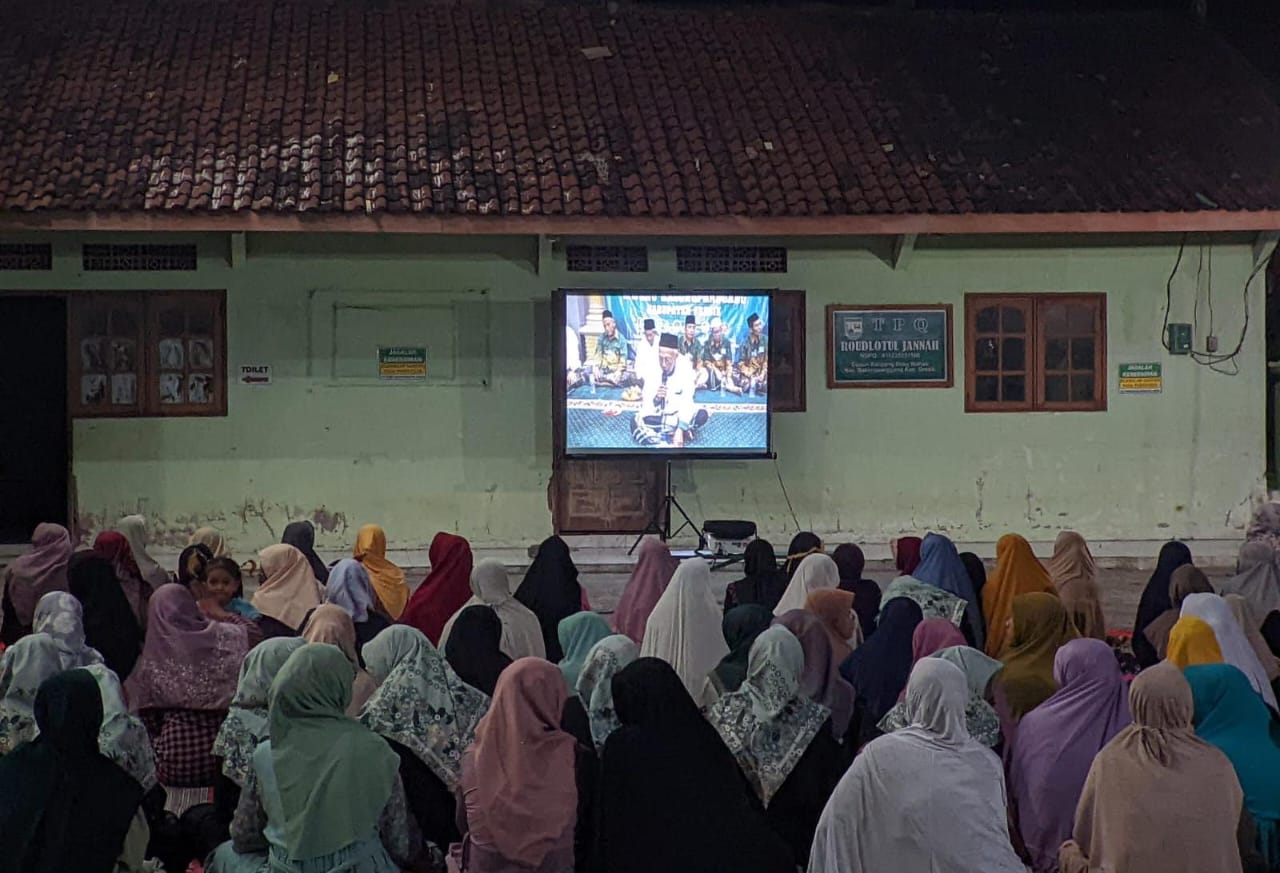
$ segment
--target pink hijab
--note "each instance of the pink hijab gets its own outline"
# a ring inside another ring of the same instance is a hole
[[[559,667],[541,658],[521,658],[505,669],[498,679],[489,709],[476,727],[476,739],[463,757],[461,783],[468,824],[467,841],[477,850],[529,868],[537,868],[554,850],[572,847],[577,815],[575,740],[559,728],[568,690]]]
[[[41,523],[35,528],[32,538],[32,549],[10,563],[6,574],[8,578],[7,592],[19,623],[25,627],[32,625],[36,603],[47,593],[68,590],[67,567],[73,551],[70,534],[66,528],[54,523]]]
[[[668,547],[658,539],[650,537],[642,540],[636,565],[614,614],[613,625],[615,631],[629,637],[638,644],[642,642],[648,618],[667,587],[679,563],[672,555]]]
[[[917,625],[912,635],[912,664],[943,650],[955,646],[968,646],[968,642],[954,624],[947,619],[935,618],[924,620]],[[898,699],[900,702],[905,700],[906,692],[905,686]]]
[[[247,631],[242,625],[210,621],[200,611],[190,590],[178,583],[168,583],[157,589],[150,599],[148,624],[141,656],[124,685],[125,694],[132,712],[147,709],[187,709],[216,711],[227,709],[237,688],[240,666],[249,648]]]

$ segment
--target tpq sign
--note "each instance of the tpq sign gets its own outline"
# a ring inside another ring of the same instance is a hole
[[[831,305],[826,307],[827,333],[827,371],[829,388],[910,387],[952,387],[954,377],[952,363],[952,307],[948,304],[927,305],[861,306]]]

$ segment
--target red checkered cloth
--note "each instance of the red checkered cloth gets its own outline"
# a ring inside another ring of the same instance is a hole
[[[217,733],[226,715],[226,711],[215,711],[180,709],[148,709],[139,713],[149,733],[156,757],[158,777],[162,786],[175,788],[208,786],[214,784],[219,772],[218,762],[211,752]]]

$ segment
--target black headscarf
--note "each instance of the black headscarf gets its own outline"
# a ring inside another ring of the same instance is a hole
[[[853,608],[858,617],[864,636],[870,636],[876,629],[882,593],[879,585],[872,580],[864,579],[865,557],[861,547],[851,543],[839,545],[834,551],[832,557],[838,568],[840,580],[839,589],[853,593],[855,598]]]
[[[1140,666],[1145,669],[1157,663],[1160,658],[1153,645],[1141,631],[1164,612],[1173,608],[1170,596],[1170,583],[1173,572],[1181,566],[1192,563],[1192,556],[1187,544],[1171,540],[1161,548],[1156,567],[1141,597],[1136,617],[1132,639],[1133,652]]]
[[[920,606],[908,598],[896,597],[885,603],[880,615],[876,633],[849,655],[840,666],[840,672],[853,687],[865,727],[874,727],[897,701],[907,682],[913,662],[913,636],[916,626],[924,619]]]
[[[86,645],[101,653],[106,664],[122,682],[129,676],[141,652],[143,633],[124,592],[117,580],[113,566],[108,559],[93,551],[81,551],[71,557],[68,567],[68,585],[70,592],[82,605]]]
[[[734,607],[757,603],[770,611],[776,607],[787,587],[787,578],[778,567],[774,549],[766,539],[755,539],[747,546],[744,555],[744,569],[746,576],[730,585],[731,593],[727,592],[725,604],[726,612]]]
[[[322,585],[328,581],[329,569],[317,554],[314,547],[316,533],[314,526],[309,520],[289,523],[284,530],[281,543],[295,546],[306,558],[316,578]]]
[[[980,603],[982,591],[986,583],[986,570],[984,562],[975,554],[971,552],[965,552],[958,555],[964,565],[973,587],[975,593]]]
[[[514,594],[515,598],[535,614],[541,627],[547,659],[557,664],[564,656],[558,635],[558,627],[561,620],[582,610],[582,593],[578,581],[578,570],[572,560],[569,547],[559,536],[552,536],[542,542],[532,563]]]
[[[746,676],[751,647],[757,637],[771,625],[773,618],[772,609],[759,604],[752,603],[734,607],[726,612],[722,620],[722,632],[730,651],[713,670],[721,694],[738,690]]]
[[[823,545],[821,540],[815,533],[805,531],[798,534],[794,537],[789,545],[784,567],[788,583],[794,575],[801,561],[810,554],[821,551]]]
[[[456,674],[467,684],[492,697],[499,675],[513,660],[499,649],[502,633],[502,621],[490,606],[474,605],[465,608],[458,614],[444,648],[445,658]]]
[[[34,701],[34,714],[40,736],[0,759],[0,868],[17,873],[64,873],[70,871],[109,873],[115,869],[115,862],[144,792],[138,782],[99,752],[98,737],[103,717],[103,706],[97,682],[90,672],[76,669],[56,674],[41,685]]]
[[[768,826],[732,754],[700,712],[672,667],[658,658],[639,658],[612,677],[614,710],[622,726],[610,735],[603,749],[600,824],[600,868],[611,873],[648,873],[661,870],[683,873],[794,873],[794,861],[787,846]]]
[[[201,543],[196,543],[186,547],[180,554],[177,569],[177,581],[184,586],[190,588],[192,582],[205,580],[209,564],[214,558],[212,550],[207,546]]]

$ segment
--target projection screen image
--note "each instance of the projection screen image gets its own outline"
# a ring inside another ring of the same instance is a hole
[[[770,451],[770,426],[768,406],[770,292],[754,290],[747,292],[563,292],[564,362],[565,421],[563,429],[566,455],[649,453],[761,456]]]

